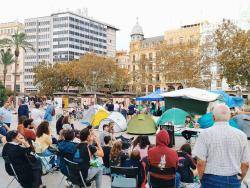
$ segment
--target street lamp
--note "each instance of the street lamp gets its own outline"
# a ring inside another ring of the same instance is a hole
[[[95,77],[97,73],[96,71],[92,71],[92,77],[93,75],[92,82],[92,93],[93,91],[93,90],[95,82]],[[96,90],[95,92],[96,88],[95,87],[94,94],[94,106],[96,103]]]

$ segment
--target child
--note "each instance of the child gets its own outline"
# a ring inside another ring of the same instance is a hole
[[[103,161],[104,168],[103,170],[103,174],[110,174],[110,162],[109,164],[110,156],[109,158],[110,154],[111,146],[110,147],[111,141],[111,137],[109,136],[105,136],[104,139],[104,146],[102,147],[104,154],[103,159],[102,157]]]
[[[189,144],[184,144],[177,153],[178,153],[178,163],[179,161],[177,172],[180,174],[181,180],[182,183],[186,185],[184,186],[188,186],[194,183],[194,175],[191,169],[195,170],[196,169],[196,165],[192,157],[191,156],[191,145]]]

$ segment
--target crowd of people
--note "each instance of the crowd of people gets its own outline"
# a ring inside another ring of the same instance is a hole
[[[250,157],[250,153],[246,135],[241,131],[232,127],[228,123],[230,116],[230,109],[226,106],[221,104],[216,106],[213,111],[215,125],[212,127],[201,132],[198,137],[192,151],[190,143],[186,143],[176,150],[169,147],[170,141],[170,137],[167,131],[163,128],[159,129],[156,134],[156,143],[151,143],[148,135],[141,135],[129,139],[122,136],[117,137],[114,133],[113,126],[113,122],[103,125],[103,130],[98,133],[90,125],[78,131],[74,125],[70,120],[70,114],[65,112],[57,120],[56,125],[52,125],[52,120],[55,115],[55,110],[52,103],[48,102],[45,112],[40,107],[40,103],[36,102],[33,109],[29,110],[28,106],[23,100],[18,109],[18,125],[16,130],[12,130],[10,126],[13,120],[13,116],[11,112],[11,104],[8,100],[0,110],[0,116],[2,124],[0,127],[0,133],[3,146],[2,156],[5,160],[5,168],[8,174],[13,176],[15,172],[21,185],[26,188],[34,188],[45,187],[46,182],[42,182],[42,175],[48,173],[47,169],[55,171],[59,171],[68,178],[69,172],[66,166],[65,158],[78,164],[83,177],[88,185],[94,180],[96,188],[101,188],[103,175],[110,176],[112,181],[112,174],[111,167],[137,168],[137,188],[145,188],[147,184],[154,188],[191,187],[218,188],[230,187],[241,188],[241,182],[246,175],[249,167]],[[118,102],[112,106],[111,102],[107,104],[107,110],[116,111],[126,110]],[[125,114],[132,115],[136,112],[136,106],[132,103]],[[196,133],[184,132],[183,135],[188,141]],[[186,117],[186,126],[195,126],[190,117]],[[52,131],[55,127],[56,135],[53,135]],[[44,159],[49,158],[48,163],[44,163]],[[10,165],[11,163],[14,168],[14,172]]]

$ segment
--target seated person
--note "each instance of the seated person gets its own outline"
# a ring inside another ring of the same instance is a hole
[[[35,140],[36,145],[35,149],[36,153],[42,153],[46,156],[54,155],[53,154],[48,148],[52,146],[52,138],[51,133],[49,127],[49,123],[47,121],[43,121],[38,127],[37,129],[36,136],[36,142]]]
[[[150,183],[155,185],[156,184],[161,188],[166,188],[164,187],[173,188],[175,187],[175,171],[174,169],[177,169],[178,160],[178,156],[176,151],[168,147],[168,146],[170,142],[170,138],[168,132],[162,128],[156,136],[156,146],[149,149],[148,154],[149,171],[150,177]],[[163,175],[152,170],[150,169],[167,169],[173,169],[173,172],[174,173],[165,174]]]
[[[196,169],[196,165],[195,162],[191,156],[192,156],[191,151],[191,145],[189,144],[183,144],[180,149],[177,153],[178,153],[179,160],[177,172],[179,173],[181,178],[181,182],[185,183],[189,183],[190,184],[194,182],[194,175],[191,169],[195,170]]]
[[[110,163],[109,165],[110,161],[109,163],[110,159],[110,157],[111,145],[110,147],[111,137],[109,136],[105,136],[104,139],[104,146],[102,148],[104,153],[103,160],[103,164],[105,168],[103,170],[103,174],[110,174]]]
[[[26,119],[25,121],[24,119],[23,125],[24,127],[23,132],[23,136],[28,140],[30,140],[35,141],[36,139],[36,133],[35,128],[33,124],[33,119]]]
[[[110,154],[110,166],[121,166],[124,161],[128,158],[128,156],[122,149],[122,142],[120,141],[116,141],[111,149]]]
[[[27,118],[26,116],[20,116],[22,117],[18,118],[18,122],[17,131],[23,135],[24,125],[23,124],[24,120],[28,119]]]
[[[130,158],[129,159],[124,161],[122,165],[122,167],[137,167],[138,169],[138,185],[136,186],[141,187],[142,182],[143,180],[141,179],[146,178],[146,175],[144,175],[145,173],[143,171],[143,167],[140,161],[141,160],[140,153],[138,150],[133,150],[130,155]]]
[[[185,131],[181,131],[183,132],[181,133],[183,137],[188,141],[186,142],[190,142],[191,137],[197,135],[197,132],[188,130],[183,130]],[[185,125],[186,128],[194,128],[194,126],[195,122],[192,120],[191,116],[186,116]]]
[[[107,136],[111,136],[110,132],[110,128],[108,124],[104,124],[103,127],[103,131],[99,133],[99,138],[101,146],[104,146],[104,137]]]
[[[103,151],[98,141],[94,135],[91,135],[90,131],[88,128],[84,128],[80,133],[80,137],[81,143],[79,143],[77,147],[77,151],[74,156],[74,160],[76,160],[76,162],[79,162],[79,166],[81,167],[81,171],[84,179],[88,181],[94,179],[95,179],[96,184],[96,188],[101,188],[102,186],[102,169],[98,167],[91,166],[91,160],[93,160],[96,156],[99,157],[103,157]],[[97,146],[93,146],[93,142],[95,142]]]
[[[2,156],[4,157],[8,157],[12,164],[22,187],[29,188],[39,188],[42,184],[42,178],[41,180],[42,173],[42,169],[41,162],[34,157],[32,161],[32,166],[30,160],[28,160],[27,155],[29,155],[31,151],[31,149],[29,143],[25,141],[25,140],[21,134],[16,131],[11,131],[7,133],[6,138],[7,142],[4,146],[2,152]],[[8,174],[12,176],[14,175],[14,174],[11,167],[8,163],[5,163],[5,168]]]
[[[141,153],[140,154],[141,159],[142,159],[148,156],[148,149],[151,144],[149,140],[149,137],[145,135],[143,135],[139,137],[138,140],[138,144],[134,143],[137,145],[133,148],[133,150],[137,150]]]
[[[73,160],[74,152],[75,154],[76,150],[77,143],[73,142],[74,138],[75,138],[75,134],[74,130],[61,130],[61,133],[63,137],[63,140],[59,141],[58,144],[58,149],[60,153],[59,158],[59,167],[61,171],[64,175],[67,175],[67,170],[63,159],[64,157],[70,159],[68,160]]]

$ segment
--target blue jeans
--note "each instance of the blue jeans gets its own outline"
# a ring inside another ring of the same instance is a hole
[[[204,174],[201,181],[202,187],[203,188],[240,188],[241,186],[241,182],[237,177],[236,175],[232,176],[220,176],[209,174]]]
[[[180,174],[177,172],[176,173],[176,178],[175,179],[176,183],[175,184],[176,188],[180,188],[181,178]]]

